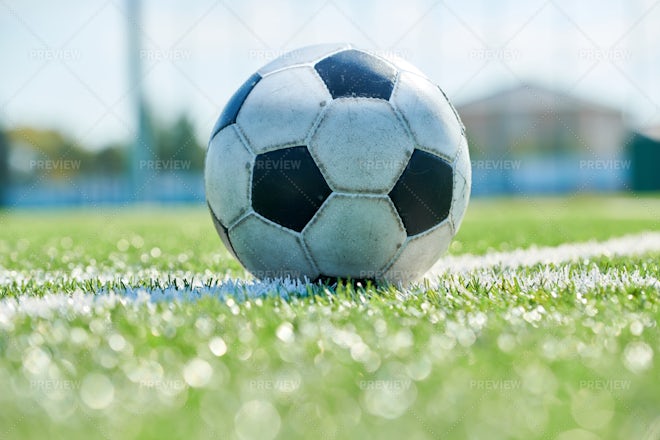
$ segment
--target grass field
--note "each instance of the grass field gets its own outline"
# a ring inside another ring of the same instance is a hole
[[[205,208],[99,208],[77,210],[0,212],[0,439],[54,438],[79,439],[207,438],[226,439],[401,439],[660,439],[660,337],[657,323],[660,313],[660,197],[579,197],[473,201],[443,269],[422,283],[405,288],[361,286],[330,289],[285,281],[253,283],[222,247]],[[566,261],[556,261],[556,246],[593,240],[603,243],[566,248]],[[543,263],[548,255],[555,255],[553,263]],[[627,236],[621,243],[611,238]]]

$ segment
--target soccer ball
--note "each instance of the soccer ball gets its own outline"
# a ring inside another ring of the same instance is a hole
[[[343,44],[310,46],[282,55],[253,74],[231,97],[212,131],[205,163],[205,184],[207,201],[216,228],[227,249],[257,278],[287,277],[310,280],[344,278],[409,282],[420,278],[446,251],[460,225],[470,194],[471,170],[464,126],[443,92],[415,67],[397,57],[383,57]]]

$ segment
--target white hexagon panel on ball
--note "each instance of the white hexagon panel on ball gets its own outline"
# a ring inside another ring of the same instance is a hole
[[[449,221],[445,221],[430,229],[415,236],[409,237],[404,244],[400,252],[394,259],[383,275],[383,279],[396,283],[404,283],[416,280],[422,277],[429,268],[446,252],[453,237],[453,231]]]
[[[254,87],[245,100],[236,118],[236,122],[247,139],[252,150],[257,154],[285,146],[303,145],[307,136],[323,107],[331,98],[314,69],[306,66],[285,69],[264,77]]]
[[[270,278],[287,278],[302,279],[306,277],[312,280],[319,276],[319,272],[306,254],[300,234],[285,228],[260,216],[253,212],[239,222],[229,230],[229,237],[233,247],[241,262],[252,274],[261,279]]]
[[[351,98],[340,98],[333,101],[323,115],[320,123],[310,140],[309,149],[330,186],[335,191],[385,194],[392,189],[414,149],[414,145],[389,103],[381,99]]]
[[[234,126],[227,126],[214,136],[209,145],[206,157],[205,166],[206,172],[205,187],[207,200],[210,208],[221,222],[228,227],[243,214],[250,209],[251,176],[255,155],[249,151],[240,138]]]
[[[462,125],[458,119],[451,105],[441,90],[426,78],[410,72],[401,72],[391,99],[393,104],[401,113],[411,130],[417,147],[429,152],[440,155],[451,162],[460,148],[463,135],[462,130]]]
[[[359,279],[379,277],[386,265],[394,256],[406,238],[405,230],[389,198],[385,196],[365,196],[332,194],[303,231],[303,236],[312,257],[322,274],[327,277],[337,277]]]

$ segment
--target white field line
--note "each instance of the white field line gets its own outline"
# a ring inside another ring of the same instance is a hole
[[[522,293],[552,286],[557,291],[568,289],[579,298],[594,288],[615,289],[632,287],[651,288],[660,291],[660,281],[656,278],[642,273],[638,270],[611,268],[602,271],[595,265],[587,265],[577,270],[572,266],[560,266],[559,263],[584,260],[593,257],[605,255],[636,255],[660,250],[660,233],[645,233],[598,242],[568,244],[555,247],[535,248],[504,253],[493,253],[482,256],[467,255],[444,258],[427,277],[429,283],[460,291],[465,291],[466,278],[477,278],[481,286],[490,289],[507,289],[506,284],[515,278]],[[116,289],[94,295],[80,291],[72,294],[66,294],[55,291],[39,297],[26,295],[15,298],[4,298],[0,300],[0,330],[12,326],[12,321],[19,316],[37,316],[49,319],[59,314],[87,315],[120,305],[127,306],[153,306],[153,301],[192,300],[207,296],[213,296],[223,299],[234,298],[240,301],[247,298],[305,296],[310,284],[294,280],[282,279],[266,281],[227,279],[219,284],[206,287],[201,280],[186,288],[172,286],[150,289],[128,286],[124,289]],[[532,266],[538,263],[555,263],[529,272],[516,272],[517,267]],[[403,289],[402,295],[416,294],[414,289]],[[203,280],[204,276],[198,275],[197,279]]]
[[[432,281],[445,274],[458,273],[466,273],[477,269],[529,267],[538,264],[560,264],[565,262],[586,260],[593,257],[608,256],[628,256],[641,255],[651,252],[660,252],[660,232],[643,232],[645,233],[627,235],[600,242],[594,241],[564,244],[554,247],[533,247],[506,252],[491,252],[484,255],[474,255],[468,254],[455,256],[449,255],[443,257],[425,274],[425,278]],[[138,280],[152,280],[163,285],[172,280],[184,285],[184,280],[193,280],[193,288],[202,287],[207,280],[218,278],[210,272],[200,273],[177,271],[162,271],[150,267],[124,271],[101,271],[94,268],[85,268],[77,267],[70,271],[46,271],[42,270],[16,271],[5,270],[0,266],[0,286],[20,285],[31,282],[38,287],[47,283],[60,284],[66,282],[98,281],[102,283],[122,281],[127,286],[134,284]],[[245,287],[259,285],[262,290],[277,290],[304,289],[307,284],[289,280],[277,280],[265,282],[226,279],[223,285],[229,290],[241,289]]]
[[[600,242],[592,241],[588,242],[564,244],[554,247],[533,247],[526,249],[519,249],[509,252],[494,252],[483,255],[469,255],[447,256],[443,258],[426,274],[426,278],[433,278],[446,273],[462,273],[482,268],[493,268],[497,267],[508,268],[526,267],[538,264],[558,264],[571,261],[578,261],[601,256],[631,256],[660,251],[660,232],[646,232],[639,234],[627,235]]]
[[[235,303],[247,299],[278,296],[286,298],[305,294],[307,287],[304,283],[285,281],[258,282],[254,281],[225,282],[217,286],[180,289],[168,287],[162,289],[126,288],[98,294],[91,294],[80,291],[72,294],[49,293],[40,297],[24,295],[17,298],[5,298],[0,301],[0,335],[5,331],[12,331],[16,322],[24,317],[39,318],[51,321],[60,316],[106,316],[108,311],[118,307],[135,309],[145,307],[155,310],[156,302],[167,301],[176,303],[192,301],[209,296],[224,300],[229,307],[237,307]],[[543,289],[550,290],[550,294],[557,297],[571,294],[576,302],[587,304],[587,295],[596,289],[613,290],[636,288],[649,289],[660,292],[660,279],[637,270],[628,270],[611,267],[604,271],[594,264],[586,266],[547,266],[529,271],[518,272],[513,268],[498,269],[490,268],[480,268],[466,274],[452,273],[433,282],[438,284],[441,291],[462,292],[467,295],[472,295],[466,289],[467,277],[477,279],[482,289],[511,296],[512,281],[517,282],[515,295],[523,295]],[[415,287],[401,291],[401,298],[420,294],[420,289]],[[545,312],[536,306],[533,320],[539,320]],[[521,313],[526,312],[521,306],[511,313]]]

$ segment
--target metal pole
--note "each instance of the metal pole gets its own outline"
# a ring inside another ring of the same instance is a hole
[[[152,140],[151,136],[148,111],[144,94],[144,88],[142,82],[141,25],[141,18],[142,0],[126,0],[127,16],[128,61],[129,71],[129,88],[131,92],[136,126],[135,138],[129,155],[130,159],[129,170],[130,178],[131,198],[136,201],[145,201],[149,193],[146,188],[150,183],[151,174],[153,167],[150,162],[152,155]]]

